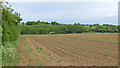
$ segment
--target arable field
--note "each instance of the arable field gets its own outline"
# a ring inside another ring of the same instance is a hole
[[[20,40],[18,52],[19,56],[19,60],[17,64],[17,66],[117,66],[118,64],[118,34],[116,33],[106,33],[104,34],[67,34],[49,35],[22,35],[20,36]]]

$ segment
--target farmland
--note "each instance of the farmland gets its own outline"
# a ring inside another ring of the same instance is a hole
[[[20,40],[18,52],[19,56],[19,62],[18,60],[17,66],[52,66],[113,66],[118,65],[118,34],[107,33],[105,34],[67,34],[49,35],[22,35],[20,36]]]
[[[41,9],[37,15],[39,15],[40,16],[36,16],[34,13],[32,8],[32,15],[35,15],[35,16],[30,15],[30,19],[25,20],[24,18],[21,18],[21,13],[20,11],[16,12],[11,6],[9,3],[3,0],[4,1],[0,1],[2,10],[1,16],[2,20],[0,24],[1,24],[2,28],[0,28],[0,38],[0,44],[2,44],[0,47],[2,47],[1,52],[2,57],[1,62],[2,60],[2,66],[106,66],[104,65],[110,66],[114,66],[118,65],[118,34],[120,31],[120,25],[115,25],[114,21],[112,25],[110,22],[113,22],[109,20],[108,19],[108,23],[105,24],[106,21],[97,21],[99,23],[96,23],[96,21],[90,22],[95,19],[91,18],[89,20],[87,16],[83,19],[87,22],[88,20],[88,23],[82,22],[82,17],[85,17],[78,14],[76,15],[78,16],[70,16],[71,20],[72,21],[68,20],[69,16],[68,16],[67,17],[65,12],[65,17],[57,18],[59,17],[55,17],[62,21],[60,21],[52,19],[56,15],[49,13],[50,14],[46,13],[44,14],[48,16],[42,16],[40,11],[45,12]],[[81,18],[81,21],[77,21],[77,18],[71,18],[73,17],[77,17]],[[75,14],[71,13],[67,15],[74,15]],[[41,17],[49,17],[51,18],[43,18]],[[45,10],[46,7],[43,6]],[[52,15],[51,17],[47,15]],[[46,21],[41,20],[46,19]],[[55,12],[56,14],[56,10],[55,8]],[[65,10],[67,9],[63,9],[61,10]],[[23,15],[27,17],[29,16]],[[17,3],[16,5],[13,6],[17,6]],[[80,11],[83,10],[82,8]],[[31,14],[30,12],[28,15]],[[78,6],[79,5],[75,6],[78,7]],[[17,7],[17,8],[21,9],[18,7]],[[34,17],[36,17],[38,18],[34,18]],[[49,12],[48,8],[47,9]],[[95,18],[96,19],[97,15]],[[61,20],[63,19],[64,21]]]

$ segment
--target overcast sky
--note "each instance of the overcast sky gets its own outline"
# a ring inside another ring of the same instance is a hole
[[[118,2],[120,0],[7,0],[5,1],[12,2]]]
[[[118,0],[6,0],[12,5],[12,9],[13,7],[17,12],[21,13],[21,17],[23,18],[23,22],[25,22],[31,20],[31,21],[34,20],[34,21],[38,20],[51,22],[52,21],[56,21],[60,23],[71,24],[75,23],[88,24],[106,24],[104,23],[109,24],[113,24],[117,25],[118,23]]]

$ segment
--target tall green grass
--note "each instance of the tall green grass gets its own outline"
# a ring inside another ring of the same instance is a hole
[[[0,68],[2,67],[2,28],[0,24]]]
[[[0,68],[2,67],[2,43],[0,41]]]
[[[17,52],[19,39],[16,40],[16,41],[8,43],[4,46],[3,45],[2,52],[2,66],[16,66],[17,60],[18,62],[18,57]]]

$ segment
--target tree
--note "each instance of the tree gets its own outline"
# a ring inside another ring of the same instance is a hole
[[[12,7],[8,5],[8,2],[6,3],[3,2],[4,5],[2,5],[3,10],[2,11],[2,25],[3,31],[2,32],[3,36],[2,37],[2,42],[4,46],[7,42],[10,42],[15,41],[18,37],[20,32],[19,25],[20,21],[22,21],[22,18],[20,18],[20,14],[16,12],[13,12],[15,11],[11,8]],[[5,4],[6,4],[6,5],[5,6]]]
[[[60,24],[55,21],[50,23],[53,25],[58,25]]]

